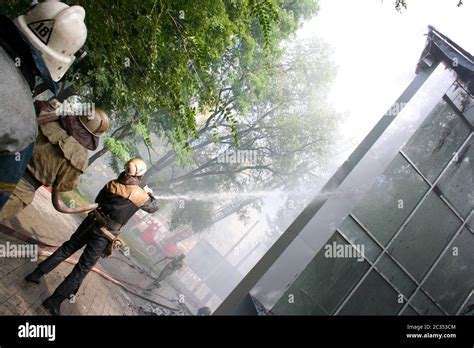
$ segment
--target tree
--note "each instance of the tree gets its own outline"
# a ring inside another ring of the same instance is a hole
[[[167,64],[161,64],[162,68],[184,59],[183,64],[188,65],[188,70],[184,70],[184,80],[175,81],[179,76],[174,73],[167,77],[162,76],[155,84],[156,89],[152,93],[159,96],[164,89],[175,96],[183,92],[187,99],[160,109],[151,110],[151,116],[146,118],[146,122],[135,122],[133,118],[126,115],[143,115],[143,110],[133,109],[114,119],[116,127],[119,131],[113,139],[106,142],[106,148],[91,158],[91,164],[110,149],[118,157],[123,161],[124,149],[128,149],[133,152],[135,138],[120,137],[120,134],[130,135],[129,130],[134,130],[147,140],[147,145],[150,145],[148,133],[165,135],[176,151],[178,157],[183,158],[189,155],[189,142],[199,137],[200,133],[196,130],[194,121],[195,116],[219,106],[223,80],[227,82],[238,76],[235,72],[231,75],[227,75],[229,64],[233,64],[240,59],[238,64],[242,70],[259,56],[267,55],[276,59],[279,53],[278,44],[296,30],[301,19],[309,17],[317,11],[315,0],[289,1],[249,1],[221,1],[221,6],[215,10],[215,19],[207,9],[206,1],[194,2],[199,4],[199,9],[193,10],[193,19],[182,20],[175,26],[168,28],[174,40],[178,40],[176,47],[181,47],[181,51],[163,52],[160,58]],[[172,2],[176,12],[186,17],[188,1],[179,6],[179,2]],[[209,32],[209,23],[213,23],[220,28],[222,20],[230,29]],[[190,122],[185,125],[182,123],[174,124],[169,121],[175,117],[187,117]],[[160,13],[167,13],[167,18],[175,24],[170,9],[163,8]],[[189,104],[200,106],[192,109],[192,114],[187,114]],[[145,86],[138,71],[137,85]],[[129,70],[136,66],[128,67],[119,64],[119,69]],[[176,88],[170,90],[168,78]],[[150,54],[145,53],[141,60],[148,59]],[[140,34],[144,36],[143,41],[148,37],[146,31]],[[249,82],[253,81],[240,74],[239,78],[244,78]],[[188,36],[192,37],[191,43],[186,43]],[[159,74],[164,74],[165,69],[161,68]],[[170,41],[163,33],[163,40]],[[100,52],[101,47],[91,49]],[[215,6],[219,1],[210,1]],[[99,42],[110,42],[109,38]],[[142,120],[144,116],[138,116],[137,120]],[[160,82],[168,85],[160,87]],[[170,101],[167,94],[163,98]],[[191,54],[198,57],[190,59]],[[134,56],[135,62],[140,59]],[[139,48],[133,48],[134,53]],[[135,105],[129,103],[123,105]]]
[[[155,164],[148,172],[148,183],[160,192],[170,192],[174,194],[186,194],[192,196],[194,192],[241,192],[283,189],[292,189],[309,183],[317,178],[319,169],[325,160],[326,148],[331,143],[331,137],[337,125],[338,116],[326,102],[328,90],[335,72],[330,59],[331,51],[327,45],[315,39],[284,46],[286,54],[276,63],[276,68],[269,82],[271,89],[267,89],[263,96],[251,100],[245,115],[240,114],[240,107],[230,104],[230,112],[237,121],[238,144],[233,139],[231,127],[224,117],[222,111],[211,114],[199,129],[200,139],[190,143],[192,151],[192,163],[186,167],[180,166],[176,154],[171,150],[154,162]],[[213,223],[213,212],[226,202],[208,202],[197,202],[175,207],[172,220],[177,227],[179,223],[189,223],[196,231],[201,230]],[[257,152],[253,163],[223,160],[222,154],[238,151]],[[258,196],[246,203],[246,207],[240,209],[240,217],[245,218],[249,208],[259,208]]]

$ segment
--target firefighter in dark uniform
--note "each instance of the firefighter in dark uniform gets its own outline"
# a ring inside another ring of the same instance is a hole
[[[79,185],[80,177],[86,170],[88,166],[88,150],[95,151],[99,144],[99,138],[109,129],[109,120],[106,114],[99,108],[94,108],[85,112],[80,112],[84,115],[67,114],[59,116],[54,107],[50,107],[47,112],[43,112],[43,107],[47,109],[49,102],[34,102],[38,107],[38,135],[31,159],[22,177],[6,203],[0,211],[0,221],[11,219],[32,203],[36,190],[43,186],[52,187],[52,195],[51,195],[53,206],[62,213],[75,213],[94,210],[97,205],[90,205],[79,208],[67,208],[61,202],[59,193],[73,190]]]
[[[184,260],[185,256],[186,255],[182,254],[181,255],[173,257],[167,257],[164,259],[170,259],[172,260],[168,263],[166,265],[160,273],[157,279],[156,279],[147,287],[147,291],[153,288],[159,287],[161,282],[172,274],[176,271],[181,269],[184,265]]]
[[[151,191],[147,187],[142,188],[140,184],[147,169],[145,162],[140,159],[136,158],[129,161],[125,166],[125,171],[121,173],[118,179],[110,181],[99,193],[95,201],[98,205],[97,209],[90,213],[67,242],[66,242],[49,257],[44,261],[30,274],[24,279],[29,282],[39,283],[41,277],[50,272],[63,261],[84,246],[86,246],[78,262],[72,271],[58,287],[53,294],[41,304],[53,315],[60,315],[60,305],[64,300],[77,293],[82,282],[101,256],[109,256],[115,247],[123,245],[123,243],[118,237],[121,229],[136,212],[140,209],[152,214],[158,210],[158,204]]]

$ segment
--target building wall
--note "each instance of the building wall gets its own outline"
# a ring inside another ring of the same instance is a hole
[[[421,314],[426,315],[461,314],[474,302],[474,218],[472,213],[474,206],[474,144],[473,127],[466,114],[468,110],[460,105],[473,105],[472,99],[456,83],[436,105],[378,178],[370,190],[355,207],[324,246],[273,306],[272,310],[275,314],[368,315],[414,315]],[[363,258],[343,253],[337,258],[327,252],[334,244],[347,251],[343,246],[363,247]]]

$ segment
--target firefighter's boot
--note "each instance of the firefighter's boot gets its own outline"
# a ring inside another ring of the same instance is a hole
[[[51,315],[56,316],[60,316],[60,308],[61,304],[67,297],[62,294],[55,292],[53,294],[45,300],[43,301],[42,305]]]
[[[32,283],[39,284],[40,282],[41,277],[45,274],[41,269],[37,267],[33,272],[29,274],[24,278],[27,282]]]

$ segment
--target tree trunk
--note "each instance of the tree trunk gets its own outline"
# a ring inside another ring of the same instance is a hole
[[[89,158],[89,162],[88,165],[90,166],[98,159],[107,153],[108,153],[109,150],[104,146],[103,148],[94,154]]]

